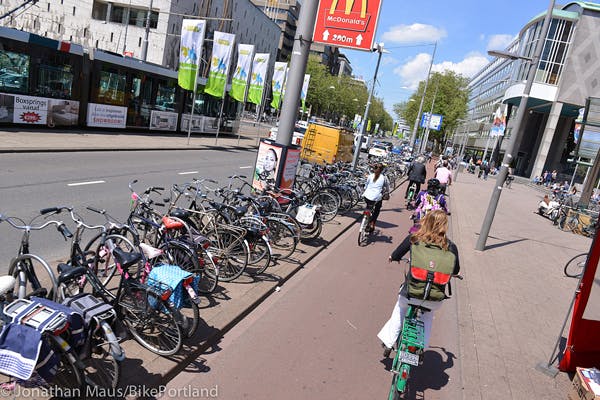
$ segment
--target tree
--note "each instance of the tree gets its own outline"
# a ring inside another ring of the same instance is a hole
[[[348,76],[333,76],[329,74],[325,65],[321,64],[318,56],[310,55],[307,65],[306,73],[311,75],[307,97],[307,106],[311,106],[312,114],[342,125],[349,126],[356,114],[363,116],[368,96],[368,89],[365,83]],[[382,129],[391,130],[393,126],[393,119],[385,109],[381,99],[373,98],[369,115],[372,126],[379,124]]]
[[[467,113],[468,90],[467,89],[468,79],[451,71],[445,71],[441,73],[436,72],[431,75],[424,101],[423,102],[423,113],[431,111],[431,107],[435,94],[435,102],[433,110],[433,114],[439,114],[443,116],[443,123],[440,131],[430,130],[429,139],[434,141],[439,145],[444,137],[450,138],[458,124],[458,120],[466,117]],[[416,119],[418,111],[425,85],[425,81],[421,81],[418,86],[417,90],[411,96],[408,101],[394,104],[393,108],[398,117],[403,119],[412,125]]]

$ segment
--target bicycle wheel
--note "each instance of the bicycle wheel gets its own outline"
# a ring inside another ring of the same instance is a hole
[[[106,236],[104,244],[100,244],[100,236],[96,237],[85,246],[84,253],[93,250],[95,254],[93,261],[90,265],[90,267],[94,273],[99,279],[103,286],[108,288],[111,280],[114,276],[117,269],[110,247],[114,248],[118,248],[126,252],[133,252],[138,251],[135,245],[130,240],[123,236],[112,234]],[[133,271],[134,275],[141,270],[141,261],[137,271],[134,267],[129,270]]]
[[[244,271],[248,263],[249,253],[248,245],[239,232],[222,227],[217,229],[216,237],[213,241],[215,247],[209,247],[209,249],[215,256],[219,269],[219,280],[225,282],[229,282],[238,278]]]
[[[315,239],[319,237],[322,231],[323,221],[320,213],[317,213],[314,218],[313,223],[310,225],[301,224],[302,229],[301,234],[301,240],[310,240]]]
[[[582,253],[575,256],[568,261],[565,265],[564,270],[564,274],[568,277],[576,278],[580,278],[584,271],[587,259],[587,253]]]
[[[398,391],[397,386],[398,378],[399,380],[398,374],[393,374],[392,379],[392,381],[388,398],[388,400],[397,400],[401,399],[401,392]]]
[[[283,259],[291,256],[294,252],[297,246],[298,241],[298,237],[295,232],[294,229],[284,222],[274,219],[267,219],[266,224],[269,229],[269,237],[271,246],[273,250],[273,257],[277,259]]]
[[[58,291],[57,284],[57,278],[49,265],[41,258],[33,254],[23,254],[11,260],[8,273],[16,279],[16,283],[14,289],[14,296],[18,298],[28,298],[32,295],[47,298],[51,300],[56,300]]]
[[[197,257],[200,264],[200,280],[198,284],[198,291],[203,294],[208,294],[213,293],[216,289],[218,285],[219,268],[214,261],[214,256],[207,250],[202,249],[202,255]]]
[[[115,389],[118,385],[121,374],[121,363],[114,358],[110,351],[110,345],[103,335],[94,334],[91,340],[91,349],[89,357],[83,359],[86,382],[91,386],[104,389]]]
[[[367,243],[367,238],[368,236],[366,231],[368,223],[368,218],[364,215],[363,215],[360,226],[359,230],[358,241],[358,246],[365,246]]]
[[[79,366],[79,360],[74,350],[68,346],[64,347],[64,339],[60,337],[56,337],[51,335],[45,335],[49,340],[47,341],[53,352],[59,356],[58,364],[56,366],[56,373],[49,385],[50,393],[67,393],[67,397],[80,398],[85,398],[85,388],[86,384],[84,378],[84,374],[82,370]]]
[[[154,291],[143,285],[129,287],[122,292],[118,302],[123,321],[137,342],[150,351],[161,356],[167,356],[175,354],[180,350],[182,343],[182,331],[176,319],[176,314],[172,307],[161,299]]]
[[[262,236],[248,242],[250,251],[249,256],[248,264],[245,269],[248,274],[252,276],[258,275],[264,273],[269,266],[270,265],[272,256],[269,244]]]
[[[187,338],[192,337],[196,332],[199,325],[200,317],[198,304],[186,295],[185,298],[184,303],[178,310],[174,310],[177,321],[181,329],[182,334]]]
[[[311,202],[313,205],[317,205],[321,206],[321,217],[323,222],[328,222],[334,219],[338,212],[339,207],[339,203],[336,197],[328,191],[319,191],[316,195],[312,197]]]

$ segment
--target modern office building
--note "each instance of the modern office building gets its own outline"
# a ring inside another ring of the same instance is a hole
[[[123,0],[116,2],[105,0],[38,0],[27,5],[3,20],[2,25],[34,33],[52,39],[80,44],[89,49],[96,48],[141,59],[173,69],[178,68],[180,33],[183,18],[203,18],[207,20],[206,39],[208,45],[214,30],[218,30],[236,34],[236,43],[255,44],[257,52],[270,53],[273,63],[277,55],[281,32],[279,27],[249,0]],[[22,5],[24,0],[1,0],[0,5],[0,13],[4,14]],[[211,46],[205,46],[204,60]]]
[[[600,7],[598,3],[574,1],[553,10],[551,25],[545,40],[542,56],[535,66],[535,78],[526,104],[521,104],[529,61],[540,38],[542,25],[547,12],[534,16],[521,30],[517,38],[505,49],[497,49],[518,55],[516,59],[496,58],[474,76],[469,84],[470,94],[467,121],[457,128],[454,137],[454,148],[465,147],[465,153],[497,162],[501,161],[507,145],[514,138],[513,125],[518,107],[525,107],[525,117],[521,125],[522,133],[520,143],[516,143],[513,155],[513,166],[516,175],[531,178],[540,175],[546,170],[557,170],[563,177],[572,175],[575,165],[572,160],[576,144],[574,139],[575,123],[579,111],[590,97],[600,97]],[[494,136],[490,134],[493,119],[500,106],[509,117],[504,136]],[[499,149],[500,157],[492,157],[497,155],[493,148]]]
[[[279,41],[277,59],[279,61],[289,61],[292,52],[299,14],[301,5],[297,0],[252,0],[253,3],[265,13],[265,15],[275,22],[279,26],[281,31]]]

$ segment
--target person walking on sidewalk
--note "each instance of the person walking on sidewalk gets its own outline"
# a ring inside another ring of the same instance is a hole
[[[434,311],[440,308],[445,297],[445,284],[438,288],[436,281],[432,284],[430,299],[433,298],[434,288],[438,290],[436,300],[424,299],[418,288],[423,288],[415,279],[412,271],[417,270],[433,271],[438,278],[442,276],[449,280],[451,275],[457,275],[460,269],[458,248],[446,235],[448,228],[448,221],[446,213],[442,210],[430,211],[423,219],[420,229],[413,234],[409,234],[391,254],[388,261],[399,261],[410,251],[411,256],[410,269],[409,273],[404,275],[408,278],[402,285],[395,305],[390,318],[385,324],[377,335],[384,347],[384,357],[388,357],[393,346],[396,342],[401,331],[403,319],[409,304],[421,305],[432,311],[424,313],[422,317],[425,327],[424,348],[428,347]]]
[[[426,160],[424,156],[418,156],[415,160],[409,167],[407,173],[409,181],[405,194],[405,199],[407,199],[410,186],[414,183],[416,184],[415,194],[420,192],[421,184],[425,182],[426,178],[426,167],[425,162]]]
[[[375,225],[379,215],[382,204],[383,196],[384,192],[389,193],[389,183],[387,177],[382,174],[384,164],[378,163],[374,165],[372,172],[368,177],[365,185],[365,189],[362,195],[368,208],[372,209],[373,211],[368,229],[370,232],[374,231]]]

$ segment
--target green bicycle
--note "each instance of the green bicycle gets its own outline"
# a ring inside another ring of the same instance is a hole
[[[424,323],[421,319],[423,314],[432,311],[421,305],[409,304],[406,314],[403,321],[401,334],[399,336],[395,347],[396,351],[391,370],[392,376],[392,380],[388,400],[398,400],[406,391],[411,370],[411,368],[416,367],[422,364],[425,347],[425,328]],[[429,298],[429,293],[431,289],[432,279],[428,279],[425,291],[425,298]],[[451,295],[451,286],[448,282],[448,299]],[[463,279],[461,275],[453,275],[454,278]]]

